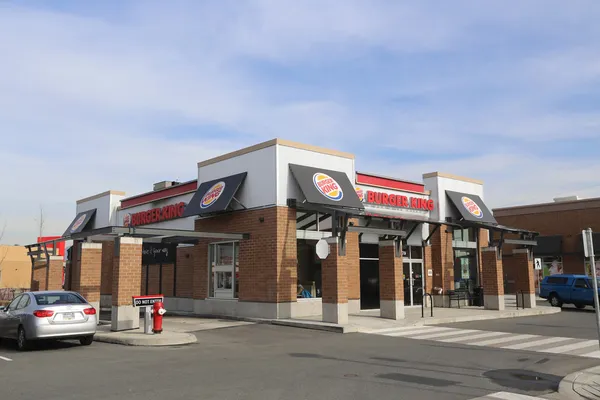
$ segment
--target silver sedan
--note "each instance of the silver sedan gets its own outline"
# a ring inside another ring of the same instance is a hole
[[[91,345],[96,331],[98,320],[96,310],[79,293],[66,291],[41,291],[37,292],[25,292],[18,296],[7,306],[0,309],[0,338],[17,339],[18,350],[26,350],[31,341],[46,339],[78,339],[82,345]]]

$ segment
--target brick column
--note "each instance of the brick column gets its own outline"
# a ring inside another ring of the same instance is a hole
[[[112,295],[112,312],[111,331],[119,331],[139,328],[139,310],[132,305],[132,296],[140,295],[140,290],[142,255],[142,238],[121,237],[115,240],[119,241],[115,245],[115,256],[113,264]]]
[[[328,239],[330,247],[330,253],[327,258],[322,261],[322,286],[323,290],[322,301],[322,318],[324,322],[329,322],[339,324],[348,324],[348,283],[347,256],[339,256],[339,238],[336,237]]]
[[[379,271],[380,293],[380,314],[382,318],[397,319],[404,319],[404,297],[403,274],[403,259],[401,250],[396,255],[396,241],[393,240],[379,241]]]
[[[97,315],[99,315],[100,307],[100,291],[101,279],[102,257],[102,243],[78,243],[78,253],[80,254],[78,266],[78,272],[74,277],[72,282],[73,286],[78,288],[78,292],[97,310]]]
[[[484,309],[500,310],[504,310],[505,306],[503,280],[503,273],[502,260],[497,257],[497,247],[487,247],[482,249],[482,282],[484,297]]]
[[[359,238],[359,232],[346,232],[346,238],[347,242],[346,247],[347,266],[348,276],[348,312],[351,314],[358,314],[360,311],[360,271]],[[358,221],[354,221],[356,226]]]
[[[63,266],[64,260],[63,256],[49,256],[48,268],[47,275],[47,290],[57,291],[59,290],[63,290],[62,280],[63,274]]]
[[[452,243],[452,227],[446,226],[440,226],[433,235],[431,239],[431,267],[433,271],[432,287],[430,287],[430,292],[433,296],[435,306],[442,307],[448,307],[448,297],[443,295],[446,291],[454,289],[454,253]],[[434,229],[431,225],[429,229]],[[450,232],[445,232],[447,228]]]
[[[533,261],[530,256],[530,249],[513,249],[513,261],[516,273],[515,275],[517,296],[517,306],[525,308],[535,308],[536,306],[535,286]],[[523,291],[523,296],[519,293]]]

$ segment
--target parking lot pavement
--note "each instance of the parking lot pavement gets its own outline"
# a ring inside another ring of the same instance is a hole
[[[68,342],[47,344],[34,351],[20,353],[6,344],[0,346],[0,354],[14,361],[0,363],[2,389],[11,399],[42,398],[47,400],[84,397],[91,400],[144,399],[228,399],[261,400],[303,398],[352,399],[378,398],[382,400],[403,398],[467,400],[492,395],[498,392],[521,393],[535,397],[552,392],[562,377],[572,372],[597,365],[598,360],[552,354],[542,355],[524,351],[502,351],[495,349],[364,334],[341,334],[258,324],[196,332],[198,342],[187,346],[153,348],[133,347],[96,343],[88,347]]]

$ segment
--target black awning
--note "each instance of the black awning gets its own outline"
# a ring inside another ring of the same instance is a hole
[[[594,250],[596,254],[600,253],[600,233],[594,232],[596,233],[592,233],[592,237]],[[577,252],[582,253],[584,253],[583,240],[583,236],[581,233],[577,235]]]
[[[363,203],[359,199],[354,187],[345,173],[331,170],[290,164],[290,169],[308,203],[326,206],[332,206],[341,208],[364,209]]]
[[[552,236],[540,236],[536,237],[537,245],[534,249],[534,255],[539,256],[558,256],[562,254],[562,236],[558,235],[554,235]]]
[[[452,202],[462,217],[465,221],[486,223],[491,224],[498,224],[491,212],[480,197],[476,195],[463,193],[462,192],[446,191],[447,196]]]
[[[63,237],[82,232],[86,227],[89,223],[91,219],[95,216],[97,209],[94,208],[89,210],[78,213],[67,229],[63,234]]]
[[[201,215],[199,216],[209,215],[225,211],[229,211],[230,204],[235,195],[247,176],[247,172],[229,176],[219,179],[212,180],[201,184],[184,210],[183,217]]]

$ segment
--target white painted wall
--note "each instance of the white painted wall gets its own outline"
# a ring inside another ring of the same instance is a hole
[[[85,211],[95,208],[97,209],[94,221],[90,223],[86,229],[95,229],[104,227],[117,225],[117,209],[120,204],[120,201],[126,196],[107,193],[106,195],[87,201],[76,204],[76,214]]]
[[[117,224],[119,226],[123,226],[123,219],[126,214],[134,214],[138,212],[149,210],[155,208],[160,208],[169,205],[173,205],[181,202],[188,203],[191,199],[194,193],[193,192],[187,194],[179,195],[132,207],[121,210],[118,211]],[[144,225],[138,225],[138,227],[142,226],[152,228],[194,230],[194,223],[195,217],[190,217],[186,218],[181,218]]]
[[[484,200],[483,193],[483,185],[444,177],[436,176],[435,177],[425,178],[424,181],[426,190],[431,191],[431,198],[435,201],[437,206],[431,214],[431,218],[436,220],[443,221],[448,217],[459,218],[460,215],[446,195],[446,190],[478,195]]]
[[[236,198],[248,208],[252,208],[272,205],[276,204],[276,145],[269,147],[204,166],[198,168],[198,185],[204,182],[209,181],[244,172],[248,172],[247,176],[236,196]]]
[[[315,152],[281,145],[277,145],[277,205],[286,206],[288,198],[294,198],[300,200],[305,199],[289,168],[289,164],[294,164],[343,172],[347,175],[351,183],[355,183],[355,178],[354,159]]]

